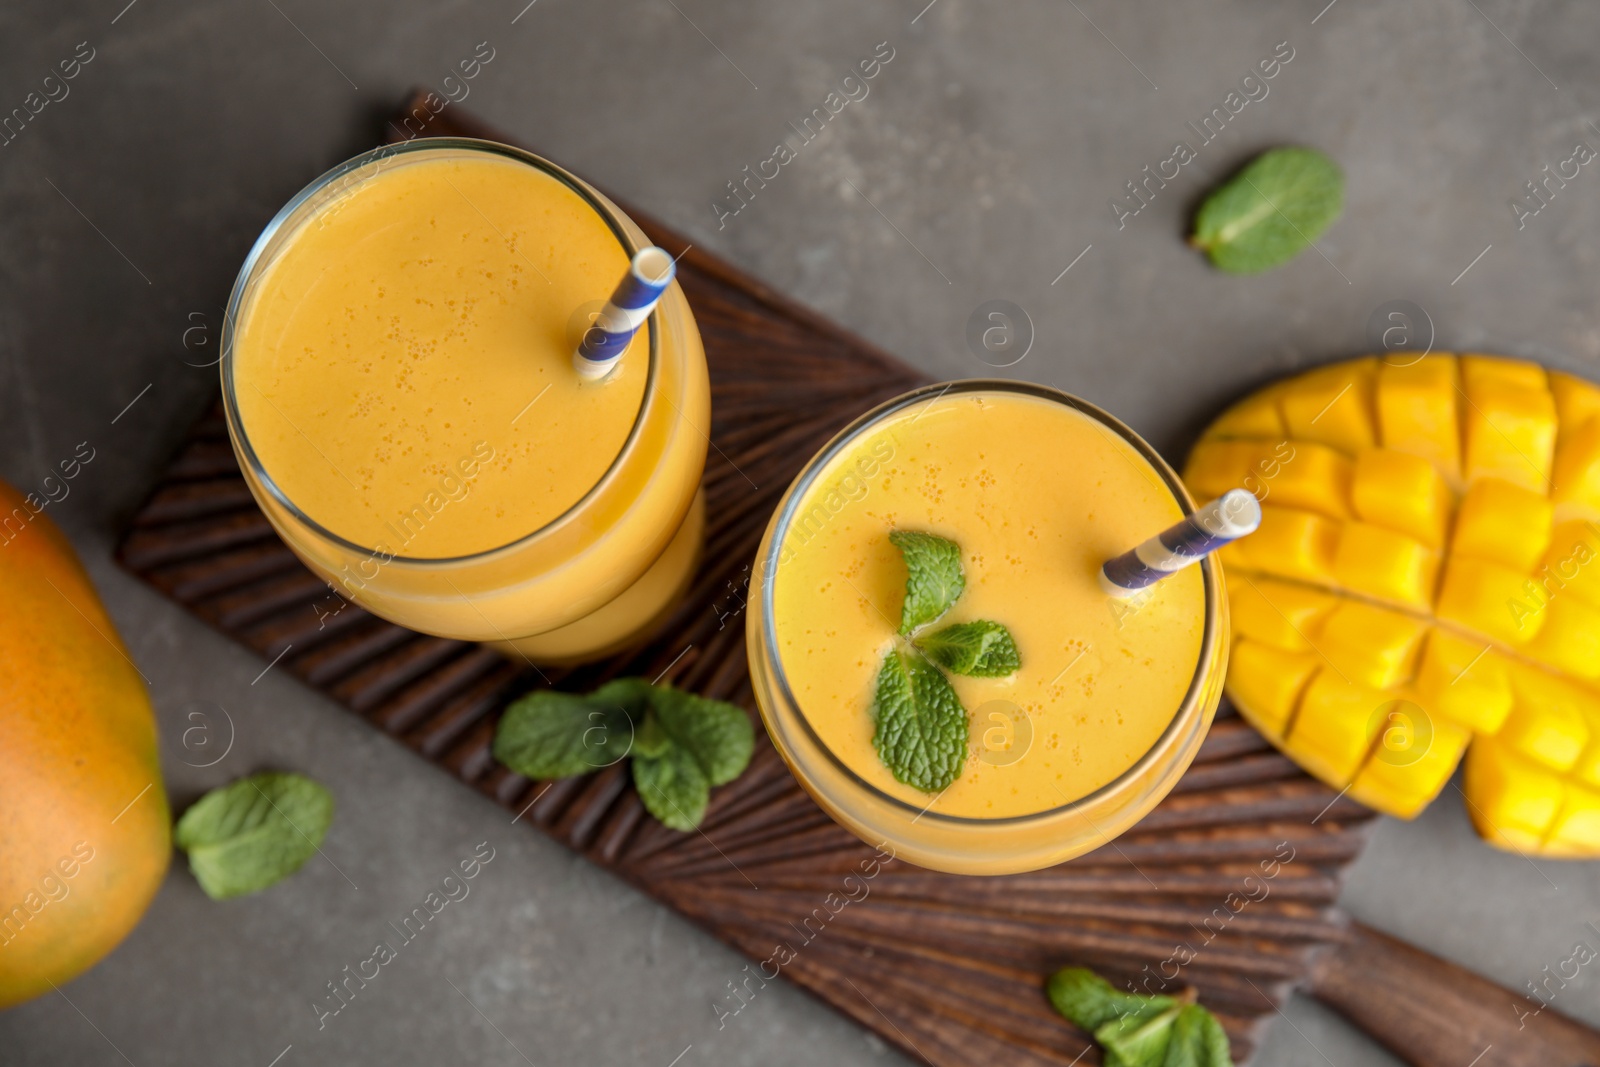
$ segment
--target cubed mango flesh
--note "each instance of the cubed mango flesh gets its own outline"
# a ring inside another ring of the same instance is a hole
[[[1228,691],[1230,698],[1259,730],[1270,737],[1282,738],[1306,684],[1323,661],[1315,652],[1289,652],[1243,637],[1233,647],[1232,660],[1243,665],[1241,671],[1229,674]]]
[[[1197,445],[1189,466],[1189,475],[1194,491],[1205,499],[1215,498],[1232,489],[1241,487],[1253,493],[1261,503],[1315,512],[1339,521],[1350,516],[1349,489],[1352,461],[1330,447],[1302,442],[1235,440],[1208,440]]]
[[[1548,490],[1557,430],[1555,403],[1547,390],[1491,379],[1475,390],[1469,380],[1465,418],[1464,474],[1469,481],[1495,476],[1544,494]]]
[[[1324,583],[1331,579],[1342,524],[1315,513],[1271,505],[1262,506],[1262,522],[1255,533],[1239,541],[1248,566],[1252,569],[1282,577]]]
[[[1281,746],[1301,767],[1333,788],[1341,789],[1348,785],[1369,755],[1389,700],[1383,691],[1346,680],[1332,669],[1320,669],[1314,674],[1301,697],[1299,706]]]
[[[1466,758],[1465,793],[1473,822],[1480,835],[1494,844],[1526,853],[1538,852],[1563,807],[1567,788],[1562,776],[1521,757],[1510,748],[1489,739],[1479,738],[1470,747]]]
[[[1458,411],[1461,397],[1455,358],[1443,354],[1386,361],[1379,367],[1376,403],[1380,430],[1379,437],[1382,448],[1428,460],[1452,483],[1459,478],[1461,437]]]
[[[1262,452],[1271,448],[1268,441],[1245,439],[1206,439],[1197,444],[1190,456],[1186,473],[1186,480],[1192,492],[1201,500],[1213,499],[1234,488],[1242,487]]]
[[[1291,439],[1325,444],[1351,456],[1375,443],[1372,401],[1372,387],[1377,368],[1377,360],[1370,357],[1312,371],[1282,384],[1278,403]]]
[[[1557,771],[1566,771],[1574,768],[1591,739],[1586,695],[1559,677],[1536,667],[1514,663],[1509,670],[1515,701],[1514,709],[1496,736],[1497,740],[1523,756]]]
[[[1509,387],[1539,390],[1549,388],[1547,371],[1539,364],[1519,359],[1472,353],[1459,356],[1461,378],[1469,397],[1504,387]]]
[[[1556,594],[1543,603],[1524,604],[1528,611],[1543,613],[1546,617],[1537,634],[1525,649],[1531,659],[1559,671],[1590,681],[1600,680],[1600,611],[1573,596],[1562,596]]]
[[[1237,636],[1246,637],[1272,647],[1288,651],[1304,651],[1312,648],[1310,635],[1318,631],[1322,620],[1340,601],[1334,596],[1307,586],[1241,572],[1237,579],[1228,583],[1232,628]]]
[[[1388,690],[1399,686],[1415,674],[1415,661],[1428,628],[1425,620],[1356,600],[1343,600],[1326,618],[1314,647],[1320,651],[1344,680],[1375,689]]]
[[[1567,373],[1551,370],[1548,374],[1548,385],[1556,406],[1563,436],[1583,426],[1595,415],[1600,415],[1600,387]]]
[[[1543,850],[1548,854],[1569,858],[1588,858],[1600,851],[1600,792],[1579,785],[1568,783],[1562,808],[1547,834]]]
[[[1520,608],[1528,594],[1529,577],[1523,572],[1495,563],[1453,555],[1446,564],[1435,606],[1437,617],[1469,631],[1481,634],[1508,645],[1519,647],[1533,640],[1544,621],[1543,612],[1524,612]]]
[[[1600,857],[1600,494],[1600,387],[1530,362],[1483,355],[1393,353],[1320,368],[1280,382],[1235,405],[1202,435],[1184,474],[1196,496],[1212,497],[1242,484],[1264,502],[1261,529],[1222,551],[1235,637],[1226,690],[1242,714],[1312,775],[1377,809],[1411,818],[1441,792],[1465,751],[1464,794],[1478,833],[1495,845],[1541,856]]]
[[[1489,643],[1462,637],[1436,627],[1429,635],[1420,663],[1415,685],[1419,700],[1431,711],[1479,734],[1492,735],[1498,732],[1512,708],[1514,699],[1503,659]]]
[[[1548,497],[1495,477],[1489,477],[1474,483],[1464,496],[1457,511],[1451,545],[1451,555],[1499,563],[1521,572],[1530,573],[1543,557],[1549,545],[1553,509]]]
[[[1553,531],[1545,559],[1536,577],[1538,584],[1551,590],[1551,595],[1570,595],[1593,607],[1600,608],[1600,565],[1600,525],[1586,520],[1573,520],[1557,525]]]
[[[1600,418],[1590,417],[1585,423],[1569,431],[1564,423],[1557,445],[1552,468],[1551,502],[1563,518],[1600,518]]]
[[[1356,515],[1364,522],[1407,535],[1435,550],[1443,548],[1455,500],[1447,482],[1433,462],[1418,456],[1383,448],[1364,449],[1357,457],[1351,483],[1351,500]]]
[[[1239,437],[1253,439],[1280,437],[1286,432],[1274,392],[1269,389],[1252,395],[1230,407],[1207,428],[1207,438]]]
[[[1439,555],[1422,543],[1404,534],[1363,522],[1350,522],[1345,525],[1334,560],[1334,576],[1337,583],[1352,592],[1426,611],[1432,602],[1439,561]]]
[[[1400,702],[1387,714],[1372,755],[1353,779],[1349,795],[1359,801],[1402,818],[1412,818],[1438,795],[1458,765],[1472,737],[1471,732],[1447,720],[1430,719],[1416,706]]]

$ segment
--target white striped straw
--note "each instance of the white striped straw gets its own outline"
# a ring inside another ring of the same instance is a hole
[[[620,360],[639,327],[644,323],[675,275],[675,261],[664,249],[652,246],[637,253],[612,295],[583,337],[573,356],[574,367],[584,381],[597,381],[607,376]]]
[[[1190,565],[1226,544],[1255,531],[1261,522],[1261,508],[1256,496],[1243,489],[1234,489],[1201,507],[1178,523],[1133,549],[1105,563],[1100,571],[1100,585],[1108,595],[1120,598],[1131,597],[1169,575]]]

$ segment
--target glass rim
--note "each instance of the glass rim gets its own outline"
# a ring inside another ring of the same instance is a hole
[[[220,360],[224,413],[237,448],[256,480],[293,518],[320,538],[348,551],[385,558],[385,563],[425,569],[480,562],[523,547],[566,524],[613,480],[641,436],[647,409],[660,380],[661,309],[659,305],[648,315],[648,368],[638,410],[628,434],[611,463],[590,488],[568,508],[539,527],[507,543],[471,553],[448,557],[418,557],[387,553],[373,545],[362,545],[334,532],[310,516],[283,491],[262,463],[247,432],[237,401],[233,351],[237,320],[246,288],[267,265],[261,261],[275,238],[291,224],[308,220],[298,214],[305,205],[338,180],[376,162],[381,170],[383,160],[416,152],[463,152],[510,159],[542,172],[575,193],[599,215],[616,238],[630,261],[642,249],[626,231],[622,211],[601,200],[583,181],[559,166],[524,149],[485,139],[461,137],[425,137],[372,148],[328,169],[301,189],[273,216],[251,247],[234,282],[224,314]]]
[[[876,799],[918,817],[966,828],[1006,826],[1053,819],[1085,809],[1147,772],[1159,751],[1169,747],[1201,704],[1207,669],[1218,641],[1222,592],[1213,554],[1200,560],[1205,594],[1204,628],[1192,679],[1166,728],[1142,755],[1115,778],[1078,799],[1036,812],[993,818],[953,815],[919,807],[868,782],[846,763],[819,736],[791,689],[777,640],[773,599],[778,560],[791,520],[821,472],[864,433],[890,417],[932,396],[936,400],[950,393],[1009,392],[1061,404],[1101,424],[1134,448],[1161,477],[1186,516],[1195,512],[1194,502],[1171,466],[1135,431],[1096,405],[1053,387],[1017,380],[980,378],[925,385],[889,400],[864,413],[839,432],[806,464],[790,487],[775,518],[761,579],[762,643],[770,668],[770,682],[779,699],[793,709],[808,739],[847,780]]]

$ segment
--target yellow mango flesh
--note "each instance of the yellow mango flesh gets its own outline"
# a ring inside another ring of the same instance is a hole
[[[1197,498],[1244,486],[1264,503],[1261,530],[1224,550],[1234,641],[1226,689],[1241,713],[1309,773],[1376,809],[1410,819],[1442,790],[1465,755],[1464,794],[1475,825],[1486,841],[1530,855],[1600,857],[1600,474],[1600,387],[1520,359],[1442,354],[1373,357],[1327,366],[1278,382],[1233,406],[1200,437],[1183,474]]]
[[[1466,405],[1464,416],[1464,474],[1469,482],[1485,477],[1498,477],[1543,494],[1547,491],[1558,425],[1556,407],[1543,369],[1536,364],[1478,356],[1465,356],[1461,359]]]
[[[1370,448],[1362,451],[1356,461],[1351,493],[1356,514],[1364,521],[1385,526],[1410,537],[1435,550],[1442,550],[1453,507],[1453,498],[1448,483],[1435,465],[1422,457],[1390,449]]]
[[[1553,462],[1551,502],[1562,518],[1600,518],[1600,418],[1592,417],[1559,440]]]
[[[1460,478],[1460,440],[1457,368],[1454,359],[1406,358],[1391,363],[1386,360],[1382,367],[1383,387],[1377,391],[1376,402],[1379,424],[1379,437],[1385,450],[1425,459],[1452,484]]]

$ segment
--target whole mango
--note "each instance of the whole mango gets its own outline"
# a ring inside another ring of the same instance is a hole
[[[1226,689],[1241,713],[1309,773],[1376,809],[1409,819],[1436,797],[1466,753],[1465,798],[1478,833],[1499,847],[1548,856],[1600,856],[1600,388],[1531,362],[1480,355],[1393,353],[1326,366],[1273,384],[1229,409],[1207,429],[1189,457],[1184,476],[1193,494],[1204,499],[1242,484],[1263,502],[1260,531],[1222,550],[1235,636]]]
[[[0,482],[0,758],[0,1009],[26,1000],[74,978],[110,952],[140,919],[161,883],[170,858],[170,817],[159,768],[154,717],[144,685],[69,543],[35,502]]]

